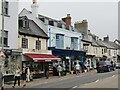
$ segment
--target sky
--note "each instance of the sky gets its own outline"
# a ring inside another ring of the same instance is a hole
[[[85,20],[83,19],[87,19],[89,27],[89,29],[91,32],[91,33],[95,34],[101,38],[102,40],[105,36],[109,35],[110,40],[113,41],[118,38],[118,0],[74,0],[74,3],[73,0],[42,0],[37,0],[39,7],[39,14],[50,17],[54,19],[60,20],[61,18],[66,17],[67,14],[70,14],[72,18],[72,24],[73,26],[75,22]],[[19,12],[24,8],[25,8],[31,11],[31,6],[32,0],[19,0]]]

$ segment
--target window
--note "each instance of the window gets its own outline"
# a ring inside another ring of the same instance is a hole
[[[28,48],[28,39],[24,38],[22,38],[22,48]]]
[[[36,49],[39,50],[41,49],[41,41],[40,40],[36,40]]]
[[[4,36],[3,34],[4,41],[4,45],[5,47],[8,46],[8,31],[4,31]],[[2,36],[1,38],[1,46],[2,44]],[[1,32],[2,32],[2,31],[1,30]]]
[[[109,57],[111,54],[111,50],[108,50]]]
[[[7,15],[8,15],[8,1],[5,1],[4,4],[4,14]]]
[[[104,50],[102,48],[102,54],[104,54]]]
[[[78,50],[78,38],[74,37],[71,37],[71,48],[76,50],[77,48]]]
[[[21,27],[25,28],[29,28],[29,21],[27,20],[19,20],[19,28],[23,28]]]
[[[49,25],[54,26],[54,21],[49,21]]]
[[[62,24],[60,23],[58,23],[57,27],[62,28]]]
[[[64,35],[61,34],[57,34],[56,37],[56,47],[58,48],[62,48],[63,50],[64,46]]]

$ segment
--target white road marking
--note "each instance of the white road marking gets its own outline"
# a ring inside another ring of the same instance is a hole
[[[115,77],[115,75],[111,76],[114,77]]]
[[[77,88],[79,86],[73,86],[75,87],[71,87],[73,88]]]
[[[99,79],[95,81],[96,83],[100,80]]]

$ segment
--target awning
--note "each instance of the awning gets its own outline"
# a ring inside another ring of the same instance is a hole
[[[29,57],[35,61],[33,62],[56,62],[57,60],[57,62],[62,60],[56,56],[49,54],[24,54],[24,55]]]

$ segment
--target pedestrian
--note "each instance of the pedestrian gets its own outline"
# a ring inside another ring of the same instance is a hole
[[[80,71],[80,65],[77,63],[75,67],[76,71],[76,75],[79,75]]]
[[[57,69],[59,77],[62,75],[62,68],[60,64],[57,66]]]
[[[26,85],[26,66],[23,66],[22,73],[23,86],[24,88]]]
[[[33,81],[33,71],[31,69],[30,74],[30,81]]]
[[[20,78],[21,74],[20,67],[18,65],[15,71],[14,78],[14,86],[11,86],[14,88],[16,84],[16,81],[18,81],[18,86],[20,86]]]
[[[45,68],[45,76],[47,80],[49,77],[49,67],[46,63]]]
[[[3,90],[4,89],[3,84],[3,76],[1,68],[0,70],[0,86],[1,90]]]
[[[30,80],[30,71],[29,67],[27,67],[26,72],[26,82],[29,82]]]

